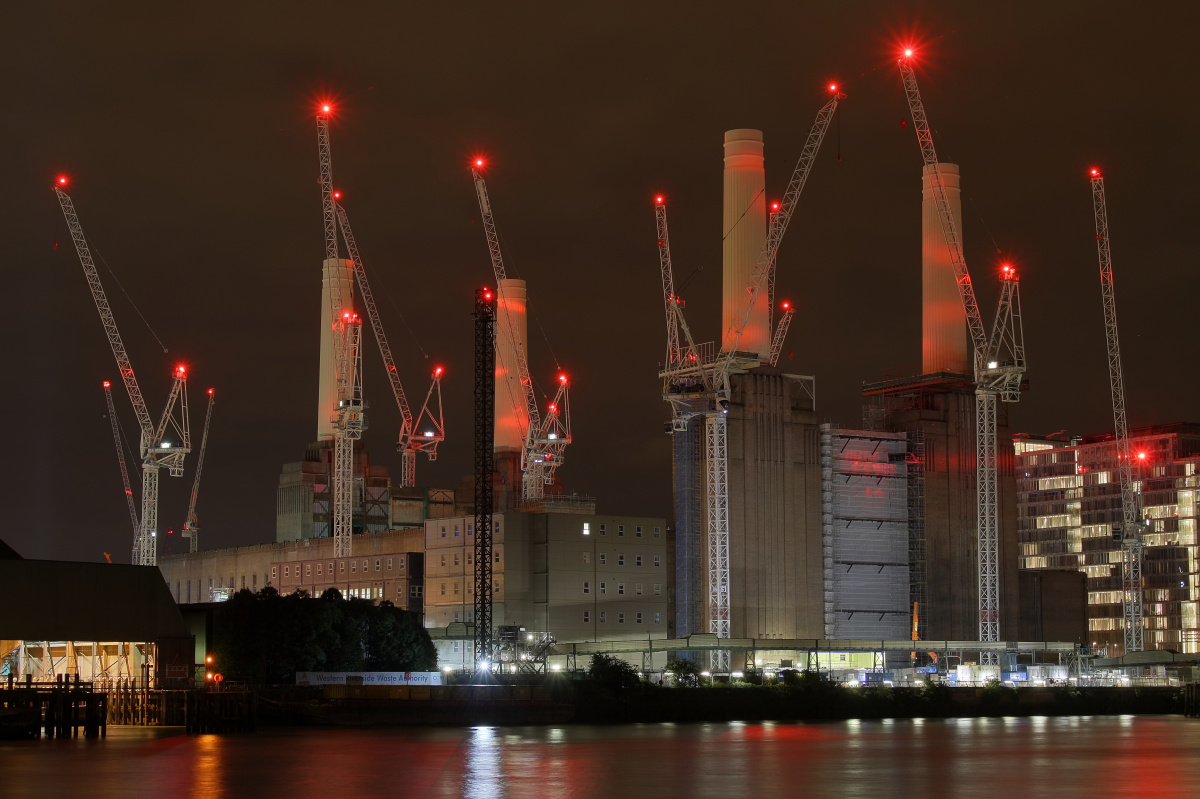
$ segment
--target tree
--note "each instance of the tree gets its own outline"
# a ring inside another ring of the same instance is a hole
[[[667,662],[665,670],[674,674],[677,686],[685,687],[697,687],[700,683],[701,667],[696,660],[671,658]]]
[[[590,660],[589,674],[593,681],[602,686],[614,689],[618,689],[636,687],[641,681],[634,667],[626,661],[616,657],[602,654],[594,654]]]
[[[416,615],[383,601],[378,607],[366,599],[343,600],[340,592],[330,589],[316,600],[303,591],[282,597],[274,588],[268,587],[259,592],[240,591],[218,609],[214,619],[214,650],[225,677],[260,684],[293,683],[296,671],[429,671],[436,668],[436,649]]]

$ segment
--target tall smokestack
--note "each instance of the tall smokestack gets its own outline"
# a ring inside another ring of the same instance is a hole
[[[922,223],[923,374],[943,372],[971,374],[971,355],[969,351],[965,314],[945,236],[938,212],[931,181],[932,167],[926,165],[923,170]],[[959,166],[942,162],[938,165],[955,225],[961,240],[962,224]]]
[[[723,185],[723,279],[722,334],[725,339],[742,319],[754,270],[766,239],[767,219],[762,131],[750,129],[736,129],[725,132]],[[755,353],[762,357],[769,355],[771,334],[769,327],[769,298],[764,290],[760,295],[737,347],[739,351]],[[723,349],[727,349],[732,342],[723,339]]]
[[[320,371],[319,376],[318,413],[318,440],[333,440],[335,427],[334,419],[338,401],[336,368],[334,327],[338,322],[343,309],[332,309],[330,295],[335,280],[339,282],[344,306],[351,307],[353,295],[353,262],[345,259],[325,259],[323,263],[323,272],[321,303]]]
[[[494,452],[520,451],[524,444],[523,432],[529,424],[523,388],[520,383],[517,348],[512,338],[512,330],[516,330],[520,338],[521,349],[527,353],[526,282],[518,279],[507,279],[499,282],[497,295],[497,349]]]

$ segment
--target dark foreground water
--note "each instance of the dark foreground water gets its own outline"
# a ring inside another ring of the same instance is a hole
[[[512,797],[615,797],[619,799],[809,797],[1030,797],[1200,797],[1200,720],[1177,717],[1071,717],[849,722],[560,727],[262,731],[251,735],[190,737],[161,730],[111,727],[107,740],[44,740],[0,743],[0,796],[5,797],[253,797]]]

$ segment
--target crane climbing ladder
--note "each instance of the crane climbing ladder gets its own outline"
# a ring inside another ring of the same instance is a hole
[[[913,68],[913,52],[910,48],[897,60],[924,163],[928,167],[935,204],[963,305],[973,350],[973,369],[976,399],[976,454],[979,617],[980,641],[1000,641],[998,477],[997,432],[997,399],[1012,403],[1018,401],[1025,368],[1024,341],[1020,310],[1017,272],[1010,266],[1003,270],[1001,294],[991,335],[986,333],[963,252],[961,235],[953,218],[930,129]],[[981,662],[988,665],[998,665],[997,652],[981,653]]]
[[[187,368],[178,364],[173,371],[171,389],[157,426],[152,420],[99,277],[88,242],[71,199],[65,190],[67,178],[59,177],[54,188],[108,340],[137,419],[140,433],[139,452],[143,468],[141,507],[132,550],[132,562],[136,565],[157,565],[157,526],[159,499],[159,471],[165,467],[171,476],[182,476],[185,459],[191,448],[186,386]],[[178,442],[169,440],[168,433],[178,437]]]
[[[1126,653],[1144,651],[1144,632],[1142,570],[1145,525],[1142,519],[1138,492],[1133,475],[1133,455],[1128,435],[1123,374],[1120,354],[1104,180],[1099,169],[1093,168],[1090,172],[1095,223],[1095,235],[1099,261],[1111,394],[1114,417],[1114,434],[1121,500],[1122,522],[1119,530],[1114,530],[1113,538],[1120,541],[1123,550],[1122,571],[1122,594],[1124,645]]]

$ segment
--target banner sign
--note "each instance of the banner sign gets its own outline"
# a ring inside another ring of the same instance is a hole
[[[367,686],[376,685],[442,685],[442,672],[296,672],[296,686],[321,685],[339,685],[350,684]]]

